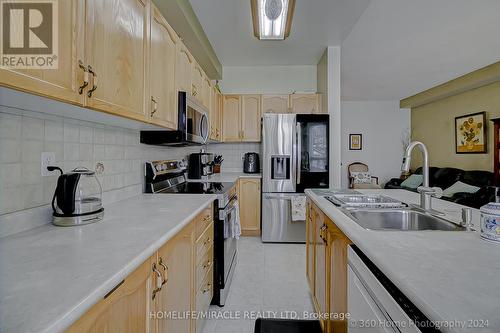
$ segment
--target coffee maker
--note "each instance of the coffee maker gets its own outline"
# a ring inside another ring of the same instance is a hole
[[[193,179],[207,179],[209,175],[213,174],[213,167],[214,155],[211,153],[206,153],[203,148],[199,153],[193,153],[189,155],[188,162],[188,178]]]

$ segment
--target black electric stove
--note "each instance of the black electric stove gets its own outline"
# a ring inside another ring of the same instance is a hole
[[[192,182],[186,180],[186,165],[184,160],[170,160],[166,161],[153,161],[145,163],[145,193],[170,194],[211,194],[216,196],[214,207],[214,290],[212,303],[220,306],[224,306],[235,270],[237,259],[237,242],[236,238],[226,235],[224,231],[228,229],[228,225],[234,225],[236,219],[239,219],[237,212],[237,190],[234,182],[214,182],[200,181]]]

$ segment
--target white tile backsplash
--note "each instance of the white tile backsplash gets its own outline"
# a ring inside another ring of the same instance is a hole
[[[98,176],[106,198],[124,197],[141,193],[143,180],[143,165],[146,160],[177,159],[186,157],[190,153],[197,152],[204,147],[208,152],[223,155],[224,160],[222,167],[223,172],[242,171],[244,153],[251,151],[261,152],[260,143],[209,144],[203,147],[199,146],[176,148],[149,146],[140,144],[140,131],[114,127],[93,123],[0,106],[0,222],[13,219],[8,216],[13,213],[45,205],[48,210],[58,176],[40,177],[40,161],[42,152],[54,152],[56,156],[56,164],[68,171],[76,167],[86,167],[94,171],[96,162],[104,163],[104,174]],[[29,216],[25,214],[14,213],[18,216]],[[6,228],[11,231],[14,229],[10,226]]]

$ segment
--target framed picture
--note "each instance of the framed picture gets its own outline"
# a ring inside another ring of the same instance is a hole
[[[455,134],[456,152],[457,154],[478,153],[487,153],[487,140],[485,124],[486,124],[486,112],[481,112],[462,116],[455,118]]]
[[[349,150],[362,150],[362,134],[350,134],[349,137]]]

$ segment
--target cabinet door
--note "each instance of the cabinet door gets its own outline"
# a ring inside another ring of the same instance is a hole
[[[148,260],[132,273],[119,285],[94,306],[68,329],[67,332],[71,332],[80,333],[84,332],[93,333],[123,332],[124,333],[147,332],[151,331],[149,317],[151,294],[151,289],[150,260]]]
[[[219,100],[217,94],[217,92],[215,88],[211,88],[210,91],[210,101],[211,103],[209,119],[210,123],[210,139],[213,140],[219,140],[217,135],[218,131],[219,111]]]
[[[191,283],[192,273],[192,225],[190,224],[158,250],[158,257],[156,265],[157,269],[163,274],[164,283],[161,289],[155,296],[155,311],[158,312],[170,313],[174,312],[183,313],[191,310],[191,297],[192,287]],[[172,332],[190,332],[191,321],[188,319],[169,319],[163,318],[157,320],[157,333]]]
[[[314,293],[314,284],[315,278],[314,271],[315,245],[315,227],[314,214],[312,208],[312,204],[310,200],[308,200],[307,205],[306,233],[306,274],[309,285],[311,292]]]
[[[180,91],[184,91],[190,94],[192,93],[191,80],[193,63],[194,59],[185,45],[179,40],[176,61],[176,69],[175,73],[176,87],[177,92]]]
[[[152,4],[150,56],[150,80],[151,104],[150,114],[153,120],[159,119],[158,124],[167,126],[172,129],[177,129],[177,96],[175,86],[175,62],[178,38],[173,29],[169,26],[167,22],[156,7]]]
[[[327,292],[326,285],[327,277],[326,258],[327,248],[325,234],[326,236],[325,229],[326,227],[324,214],[315,206],[313,206],[315,225],[315,261],[314,259],[315,267],[314,297],[315,301],[316,311],[322,313],[327,313]],[[325,323],[322,319],[321,323],[324,328]]]
[[[85,41],[86,60],[96,74],[96,79],[90,79],[90,86],[97,86],[87,101],[89,107],[139,120],[145,121],[145,89],[147,61],[147,53],[150,10],[149,0],[87,0],[87,7],[86,42]]]
[[[288,113],[289,111],[288,103],[289,97],[288,95],[262,95],[262,113]]]
[[[223,97],[222,95],[218,90],[216,94],[217,102],[217,127],[216,132],[217,140],[221,142],[223,134],[222,128],[223,112]]]
[[[242,141],[249,142],[260,142],[261,138],[261,104],[260,95],[243,95],[242,98],[241,123],[241,131]]]
[[[292,113],[299,114],[309,114],[318,113],[319,107],[319,99],[317,94],[291,94],[290,97],[290,109]]]
[[[193,63],[192,71],[191,84],[192,84],[191,93],[194,97],[200,101],[202,101],[202,97],[203,91],[202,93],[203,77],[203,71],[199,65],[195,60]]]
[[[84,94],[79,94],[79,87],[83,85],[83,70],[79,66],[79,61],[85,64],[83,50],[84,2],[81,0],[76,1],[58,1],[58,69],[18,69],[3,67],[0,68],[0,85],[76,104],[82,105],[84,101]]]
[[[203,73],[202,86],[202,104],[206,107],[210,109],[212,106],[211,102],[212,90],[212,85],[209,78],[204,74]]]
[[[238,197],[240,210],[240,220],[242,232],[243,235],[254,236],[260,235],[261,213],[261,196],[260,179],[256,178],[241,178],[239,181],[239,193]]]
[[[328,250],[329,252],[327,260],[329,261],[328,268],[329,272],[328,273],[328,312],[331,313],[342,314],[347,313],[347,266],[348,268],[347,258],[348,246],[350,243],[349,239],[337,228],[332,225],[328,225]],[[328,322],[328,332],[347,332],[347,321],[337,320],[333,320]]]
[[[237,142],[241,141],[240,120],[241,103],[241,99],[240,95],[224,95],[223,98],[223,142]]]

